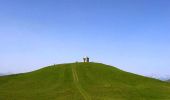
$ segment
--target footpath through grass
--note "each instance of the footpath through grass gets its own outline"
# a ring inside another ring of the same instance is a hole
[[[82,88],[80,82],[79,84],[79,80],[76,69],[77,63],[73,64],[72,66],[73,80],[75,84],[75,85],[80,92],[84,98],[84,100],[91,100],[90,96],[88,95],[86,91]]]
[[[62,64],[50,66],[32,72],[14,75],[4,76],[0,76],[0,100],[170,100],[170,84],[167,82],[163,82],[159,80],[153,79],[130,73],[123,71],[114,67],[103,64],[97,63],[71,63],[69,64]]]

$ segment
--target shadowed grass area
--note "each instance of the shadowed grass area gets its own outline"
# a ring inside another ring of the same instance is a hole
[[[170,100],[170,84],[159,80],[154,79],[141,76],[123,71],[114,67],[98,63],[71,63],[69,64],[64,64],[49,66],[39,70],[27,73],[14,75],[4,76],[0,76],[0,100]]]

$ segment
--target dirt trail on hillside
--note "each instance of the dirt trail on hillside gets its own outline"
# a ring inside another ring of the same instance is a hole
[[[76,69],[76,65],[75,63],[72,67],[73,80],[77,88],[81,94],[83,96],[85,100],[91,100],[90,96],[88,95],[86,91],[82,88],[80,83],[79,82],[79,81]]]

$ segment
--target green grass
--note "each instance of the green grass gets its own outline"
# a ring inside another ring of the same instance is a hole
[[[170,100],[170,85],[169,83],[154,79],[141,76],[123,71],[114,67],[98,63],[72,63],[68,64],[64,64],[49,66],[39,70],[27,73],[5,76],[0,76],[0,100]]]

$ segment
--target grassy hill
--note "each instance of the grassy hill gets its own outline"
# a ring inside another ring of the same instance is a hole
[[[64,64],[49,66],[39,70],[27,73],[5,76],[0,76],[0,100],[170,100],[170,84],[159,80],[153,79],[126,72],[125,72],[114,67],[98,63],[72,63],[68,64]]]

